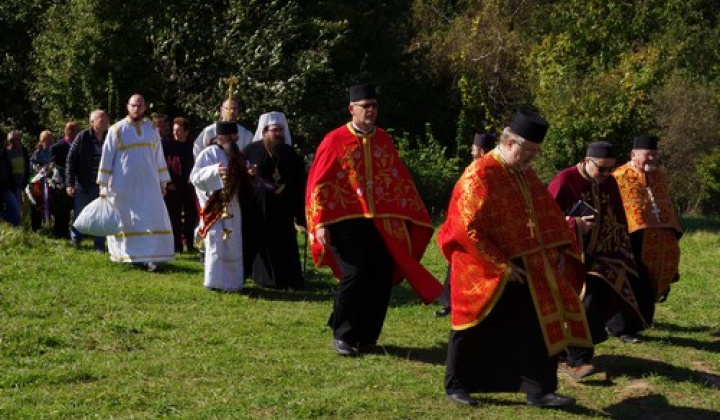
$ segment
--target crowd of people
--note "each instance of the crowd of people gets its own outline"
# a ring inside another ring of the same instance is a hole
[[[594,347],[612,335],[631,345],[642,341],[639,332],[653,324],[655,303],[667,299],[671,284],[678,280],[680,226],[672,204],[668,181],[658,167],[658,138],[644,135],[634,138],[630,162],[616,168],[618,157],[611,142],[589,143],[584,160],[558,174],[545,186],[531,167],[550,126],[538,113],[521,109],[499,135],[480,130],[473,142],[473,159],[453,188],[446,219],[438,231],[437,242],[448,264],[444,287],[420,262],[435,229],[411,176],[402,162],[388,132],[377,126],[378,96],[373,85],[356,85],[349,88],[349,122],[329,132],[319,145],[309,168],[294,149],[287,119],[280,111],[261,115],[254,135],[238,123],[239,101],[229,97],[220,104],[220,120],[206,127],[193,143],[188,120],[179,116],[168,127],[166,114],[146,118],[145,97],[134,93],[127,102],[127,117],[110,126],[104,110],[90,113],[90,127],[83,131],[72,121],[66,124],[63,136],[53,143],[53,133],[44,130],[32,155],[21,145],[21,132],[10,131],[0,161],[0,187],[5,221],[18,226],[23,190],[32,204],[32,229],[52,219],[54,235],[78,245],[84,235],[70,227],[70,214],[76,217],[91,201],[103,197],[111,201],[122,219],[122,232],[106,238],[111,261],[131,263],[153,272],[177,253],[202,251],[205,287],[211,291],[240,292],[248,278],[265,287],[296,290],[305,288],[296,231],[306,231],[314,264],[329,266],[338,283],[329,321],[334,352],[351,358],[375,350],[385,321],[393,287],[405,279],[424,303],[440,302],[439,316],[451,315],[444,385],[448,399],[463,405],[478,405],[473,393],[521,392],[530,406],[563,407],[574,404],[574,398],[556,394],[559,371],[578,381],[594,373]],[[104,253],[106,237],[94,238],[94,250]]]

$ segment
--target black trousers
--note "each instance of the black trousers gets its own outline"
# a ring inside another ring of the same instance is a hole
[[[527,394],[542,394],[555,391],[557,387],[557,358],[548,356],[546,347],[533,301],[528,286],[516,283],[508,283],[502,295],[488,316],[476,326],[463,330],[454,330],[450,332],[446,364],[445,387],[448,393],[461,391],[470,392],[523,392]]]
[[[67,194],[65,190],[53,189],[52,192],[53,206],[52,204],[54,218],[53,229],[53,233],[56,238],[66,239],[70,239],[70,230],[71,212],[73,205],[73,199]]]
[[[451,270],[451,266],[449,263],[448,266],[445,277],[443,286],[443,290],[438,299],[438,303],[444,308],[451,309],[451,287],[450,282]]]
[[[179,187],[173,184],[174,189],[168,189],[165,197],[165,201],[172,227],[173,232],[175,252],[183,252],[183,236],[186,238],[188,251],[193,248],[194,230],[198,223],[198,217],[196,199],[195,193],[192,187],[188,184]]]
[[[386,315],[392,289],[393,261],[387,250],[383,241],[372,220],[364,219],[352,219],[332,224],[327,227],[330,235],[330,249],[343,275],[337,288],[333,311],[327,324],[333,329],[334,337],[355,345],[371,345],[376,343],[382,329]]]

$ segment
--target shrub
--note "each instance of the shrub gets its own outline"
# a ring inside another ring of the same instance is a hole
[[[443,214],[447,207],[452,190],[463,168],[461,159],[454,157],[448,157],[446,147],[442,146],[432,133],[429,124],[426,124],[425,135],[421,138],[409,138],[407,133],[393,136],[396,147],[402,160],[412,175],[419,192],[428,210],[433,217]]]

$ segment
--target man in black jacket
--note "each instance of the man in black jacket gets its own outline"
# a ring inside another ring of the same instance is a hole
[[[96,182],[103,143],[109,126],[107,114],[102,110],[93,110],[90,115],[90,128],[82,131],[76,136],[69,149],[66,162],[66,190],[68,195],[74,198],[73,208],[75,220],[83,208],[99,196],[99,186]],[[79,246],[83,235],[72,227],[71,232],[71,240],[74,245]],[[105,247],[105,237],[95,237],[94,246],[96,251],[103,252]]]

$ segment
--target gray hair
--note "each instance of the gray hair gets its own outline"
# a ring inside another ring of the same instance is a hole
[[[499,143],[507,143],[507,141],[516,141],[521,143],[525,141],[525,139],[514,132],[512,131],[510,127],[505,127],[502,132],[499,138]]]
[[[95,109],[97,110],[93,110],[90,114],[89,121],[91,123],[93,123],[100,113],[105,114],[105,111],[101,109]]]

